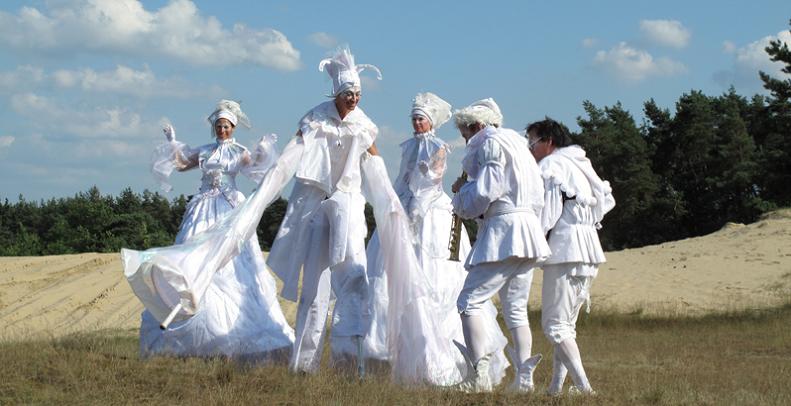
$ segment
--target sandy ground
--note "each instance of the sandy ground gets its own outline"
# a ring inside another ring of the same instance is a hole
[[[610,311],[649,315],[698,315],[710,313],[781,305],[791,300],[791,209],[768,214],[763,220],[750,225],[730,224],[714,234],[659,245],[608,253],[608,263],[602,266],[593,286],[593,311]],[[123,276],[119,254],[88,254],[36,257],[0,257],[0,339],[15,340],[36,337],[52,337],[75,332],[114,328],[137,329],[142,306],[133,294]],[[541,272],[536,272],[530,302],[536,309],[540,304]],[[293,303],[281,301],[286,317],[293,323],[296,307]]]

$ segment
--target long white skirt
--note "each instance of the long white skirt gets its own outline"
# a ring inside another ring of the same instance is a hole
[[[424,332],[399,332],[408,336],[425,338],[426,342],[413,344],[433,348],[449,349],[450,353],[431,354],[429,362],[437,373],[429,383],[444,386],[460,383],[467,374],[467,367],[463,356],[454,345],[431,346],[431,341],[457,341],[464,344],[461,322],[456,303],[467,273],[463,265],[470,248],[469,238],[463,226],[462,231],[459,262],[447,260],[449,253],[448,246],[452,221],[450,198],[444,194],[434,204],[426,217],[413,223],[413,231],[417,241],[416,254],[433,294],[431,307],[436,310],[442,336],[433,336]],[[366,355],[371,359],[390,360],[387,338],[388,286],[386,273],[377,259],[381,248],[378,232],[375,232],[367,247],[371,325],[365,343]],[[490,369],[490,376],[494,384],[498,384],[502,379],[509,364],[503,350],[508,342],[496,321],[497,311],[492,302],[487,302],[486,308],[491,316],[486,319],[491,325],[487,326],[487,353],[494,353]]]
[[[162,354],[182,356],[211,356],[220,355],[253,360],[287,359],[294,340],[294,330],[288,325],[277,300],[275,280],[267,269],[255,233],[245,244],[240,254],[214,275],[196,314],[188,319],[174,322],[164,331],[159,328],[159,323],[148,310],[143,312],[140,334],[140,349],[143,356]],[[245,200],[238,190],[224,194],[214,191],[195,196],[188,205],[175,244],[181,243],[212,225],[220,217]]]

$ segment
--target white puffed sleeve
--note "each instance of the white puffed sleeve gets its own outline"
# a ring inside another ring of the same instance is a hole
[[[477,178],[466,183],[453,198],[453,205],[456,213],[463,218],[476,218],[484,214],[491,203],[502,197],[508,190],[507,180],[504,172],[505,158],[500,146],[495,140],[490,139],[485,141],[476,153],[479,169]]]
[[[162,190],[168,192],[172,190],[172,186],[169,182],[169,177],[174,169],[182,171],[196,167],[198,164],[198,159],[199,149],[192,149],[186,144],[175,140],[163,142],[156,147],[151,160],[151,170],[152,174]]]
[[[407,209],[410,213],[415,211],[422,216],[425,216],[433,201],[437,199],[443,192],[441,186],[443,177],[447,167],[446,161],[449,150],[446,143],[436,140],[426,140],[421,142],[421,147],[418,154],[415,167],[411,172],[408,185],[414,200],[411,207]]]
[[[562,215],[563,209],[563,193],[559,184],[554,177],[542,173],[544,181],[544,205],[541,214],[541,221],[542,229],[545,235],[553,228]]]
[[[272,167],[279,157],[279,153],[276,146],[277,136],[274,134],[269,134],[262,137],[256,145],[247,164],[242,167],[241,173],[257,183],[261,181],[268,170]]]

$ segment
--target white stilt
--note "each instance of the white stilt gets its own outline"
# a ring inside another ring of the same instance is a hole
[[[173,320],[178,313],[182,308],[182,304],[178,303],[172,310],[165,320],[160,324],[160,329],[165,330]]]
[[[355,336],[356,340],[357,348],[357,370],[359,378],[361,379],[365,377],[365,360],[363,352],[363,336]]]

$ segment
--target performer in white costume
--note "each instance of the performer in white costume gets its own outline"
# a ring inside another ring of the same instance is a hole
[[[452,202],[455,212],[463,218],[481,218],[476,241],[465,263],[469,272],[457,302],[462,323],[470,372],[462,388],[474,391],[489,391],[492,387],[488,372],[491,356],[486,350],[486,313],[483,306],[491,297],[499,292],[506,326],[509,328],[515,347],[513,356],[516,369],[515,381],[508,389],[516,391],[530,391],[534,390],[533,371],[541,358],[541,354],[531,357],[532,337],[528,322],[527,305],[534,267],[550,255],[550,250],[544,237],[539,218],[543,204],[543,184],[537,164],[530,154],[526,139],[513,130],[500,128],[503,117],[497,104],[490,98],[476,102],[455,113],[456,125],[467,143],[462,166],[468,177],[467,181],[461,178],[453,184],[454,197]]]
[[[410,220],[410,227],[415,236],[414,249],[418,261],[428,283],[432,301],[433,315],[438,318],[441,336],[429,336],[428,331],[418,335],[426,340],[463,341],[461,323],[456,311],[456,300],[467,274],[462,263],[448,260],[449,254],[448,248],[452,221],[452,210],[451,199],[443,190],[442,180],[447,167],[446,162],[451,147],[435,135],[435,131],[451,118],[451,105],[432,93],[419,93],[414,100],[411,114],[414,136],[401,144],[402,156],[399,174],[395,181],[394,189]],[[387,319],[388,303],[388,287],[387,274],[379,257],[381,246],[377,229],[369,242],[367,250],[371,309],[371,327],[366,338],[366,357],[384,361],[389,360]],[[440,374],[431,376],[429,383],[440,385],[450,385],[460,383],[467,373],[465,360],[455,347],[432,346],[428,348],[447,348],[449,353],[428,353],[430,362]],[[508,365],[503,350],[507,341],[496,324],[496,308],[488,301],[484,307],[488,315],[487,344],[486,353],[495,353],[489,373],[492,382],[499,383]],[[470,249],[469,239],[463,227],[460,242],[460,257],[465,257]],[[415,341],[414,346],[424,345]]]
[[[544,271],[542,291],[542,325],[544,333],[554,346],[553,373],[548,392],[554,395],[561,394],[566,374],[570,372],[574,385],[571,390],[592,393],[592,389],[582,364],[580,353],[576,340],[576,322],[582,305],[589,300],[592,280],[596,277],[599,264],[604,263],[605,258],[597,233],[602,218],[615,204],[609,183],[599,178],[582,148],[572,144],[567,127],[548,118],[530,125],[526,128],[532,154],[539,163],[544,181],[544,207],[541,213],[542,228],[547,235],[552,254],[542,267]]]
[[[214,274],[195,314],[188,318],[174,322],[165,330],[160,330],[160,322],[147,310],[143,312],[140,335],[141,355],[167,354],[182,356],[208,356],[221,355],[245,358],[286,358],[294,339],[293,331],[287,323],[277,300],[274,277],[267,271],[256,234],[244,243],[240,253]],[[193,149],[176,140],[174,127],[168,125],[163,129],[168,142],[158,148],[152,171],[167,191],[171,188],[166,182],[173,169],[181,171],[199,167],[202,172],[202,183],[198,193],[194,195],[188,204],[175,243],[180,244],[205,230],[244,201],[245,197],[236,187],[235,178],[240,172],[259,183],[278,156],[274,148],[275,136],[263,136],[253,153],[235,141],[233,134],[238,123],[250,128],[249,121],[236,102],[222,99],[208,119],[217,141]],[[136,251],[124,250],[123,256],[130,258],[136,255]]]
[[[305,148],[302,163],[296,172],[296,180],[285,216],[268,258],[268,264],[284,283],[281,295],[288,300],[297,301],[298,285],[302,270],[302,286],[297,313],[296,336],[290,366],[292,371],[316,372],[320,362],[323,346],[324,328],[332,295],[335,299],[331,336],[331,348],[333,361],[351,361],[360,354],[368,323],[366,261],[364,240],[367,234],[364,212],[365,200],[362,193],[361,160],[365,154],[377,155],[375,143],[378,128],[357,105],[361,96],[359,71],[370,67],[381,77],[379,70],[371,65],[357,65],[348,48],[340,48],[332,58],[321,61],[319,70],[326,70],[333,82],[332,99],[312,108],[300,121],[298,135],[304,143]]]

